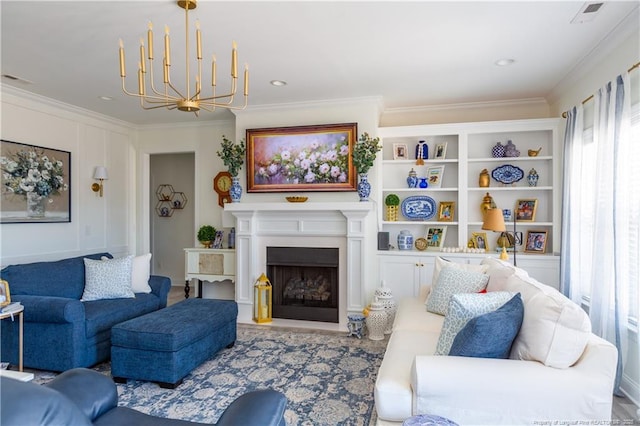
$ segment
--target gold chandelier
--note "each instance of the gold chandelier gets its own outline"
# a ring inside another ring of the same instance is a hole
[[[128,92],[125,86],[125,55],[122,39],[119,48],[120,71],[123,92],[128,95],[138,97],[142,108],[147,110],[160,108],[177,109],[181,111],[194,112],[197,116],[200,109],[212,112],[218,107],[239,110],[246,108],[248,100],[248,84],[249,80],[248,65],[244,68],[244,105],[233,106],[237,88],[237,49],[235,41],[232,46],[231,69],[231,92],[223,95],[216,95],[216,59],[214,54],[211,65],[211,97],[202,97],[202,37],[198,22],[196,22],[196,43],[197,73],[195,77],[195,91],[191,92],[190,66],[189,19],[189,10],[196,8],[196,0],[178,0],[177,5],[185,10],[185,29],[186,37],[185,70],[186,81],[184,94],[171,83],[170,72],[171,63],[169,29],[165,25],[164,46],[164,54],[162,66],[163,72],[163,89],[157,90],[154,81],[153,63],[154,58],[153,39],[153,25],[149,23],[147,34],[147,48],[145,53],[144,39],[140,38],[140,61],[138,65],[138,93]],[[147,94],[147,83],[151,89],[152,94]]]

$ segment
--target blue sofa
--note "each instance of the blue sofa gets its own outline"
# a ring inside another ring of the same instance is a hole
[[[180,420],[151,416],[127,407],[118,406],[118,391],[112,380],[98,372],[81,368],[64,372],[45,385],[26,383],[0,376],[0,407],[0,423],[4,426],[45,425],[102,426],[127,425],[146,426],[186,426],[203,424]],[[268,389],[250,391],[240,396],[230,404],[217,421],[216,426],[285,426],[284,415],[287,401],[282,393]]]
[[[103,256],[113,258],[109,253],[98,253],[50,262],[41,262],[8,266],[0,271],[0,277],[9,283],[12,301],[20,301],[24,307],[24,351],[23,362],[25,367],[53,371],[64,371],[78,367],[89,367],[110,358],[111,344],[111,326],[165,307],[171,284],[170,278],[152,275],[149,280],[152,293],[136,293],[136,298],[81,301],[85,282],[84,258],[99,260]],[[1,321],[1,355],[2,361],[18,364],[18,321],[5,320]]]

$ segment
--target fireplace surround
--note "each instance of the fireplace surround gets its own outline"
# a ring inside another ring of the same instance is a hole
[[[302,247],[339,248],[338,272],[338,328],[346,330],[347,315],[353,313],[361,313],[365,304],[366,291],[365,287],[366,275],[365,260],[369,251],[375,249],[375,244],[368,241],[367,222],[368,217],[373,210],[373,204],[366,202],[342,202],[338,203],[318,202],[294,203],[267,202],[262,203],[241,202],[225,204],[225,212],[229,212],[236,218],[236,277],[235,298],[239,308],[238,321],[242,323],[250,323],[252,319],[253,297],[253,285],[259,275],[267,270],[267,247]],[[278,324],[280,320],[276,318],[273,324]],[[323,321],[317,324],[331,324]]]

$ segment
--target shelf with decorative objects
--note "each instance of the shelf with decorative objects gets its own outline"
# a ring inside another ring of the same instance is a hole
[[[175,210],[179,210],[184,209],[188,202],[188,200],[184,192],[175,191],[171,184],[160,184],[156,190],[156,194],[158,201],[155,206],[155,210],[158,216],[163,217],[171,217]]]
[[[388,232],[391,250],[378,250],[380,256],[396,253],[418,256],[433,256],[445,250],[475,248],[479,237],[489,253],[495,253],[500,233],[482,230],[483,212],[481,205],[485,196],[489,194],[495,207],[505,210],[505,223],[507,230],[513,232],[513,216],[517,211],[518,206],[532,208],[525,220],[516,219],[517,234],[522,233],[523,244],[518,247],[518,255],[526,250],[526,236],[530,231],[544,233],[546,237],[545,250],[534,254],[550,256],[559,251],[560,214],[559,187],[560,119],[523,120],[409,126],[378,128],[378,134],[384,143],[377,165],[382,169],[375,187],[381,200],[390,194],[396,194],[401,201],[396,221],[387,217],[384,203],[379,204],[379,230]],[[415,239],[424,238],[428,241],[427,249],[397,250],[396,240],[401,231],[409,231]],[[467,252],[467,256],[481,258],[487,254]],[[422,153],[427,152],[426,158],[417,158],[417,149]],[[419,185],[425,177],[427,182],[426,188]],[[429,184],[434,175],[436,180],[434,186]]]

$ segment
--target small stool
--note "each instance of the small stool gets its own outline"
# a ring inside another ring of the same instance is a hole
[[[364,326],[365,316],[361,314],[352,314],[348,316],[348,328],[349,332],[348,336],[354,336],[360,339],[362,338],[364,330]]]
[[[111,331],[111,372],[115,382],[123,383],[128,379],[144,380],[158,382],[161,387],[173,389],[182,383],[182,379],[195,368],[225,347],[230,348],[234,345],[236,339],[238,307],[235,301],[208,299],[187,299],[168,307],[115,325]]]
[[[429,414],[421,414],[405,419],[402,426],[458,426],[458,424],[450,420],[440,416]]]

